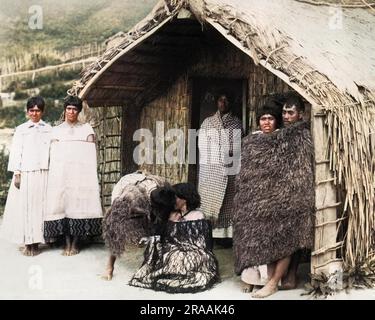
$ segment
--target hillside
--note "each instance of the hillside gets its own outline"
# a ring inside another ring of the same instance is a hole
[[[0,0],[0,66],[3,61],[30,60],[21,58],[25,55],[38,56],[38,61],[33,61],[30,66],[17,66],[17,71],[40,67],[47,65],[60,63],[63,59],[53,51],[58,51],[62,55],[75,47],[79,47],[101,43],[110,36],[120,31],[126,31],[137,22],[147,15],[157,1],[153,0],[92,0],[88,1],[76,0],[42,0],[38,1],[43,13],[43,28],[39,30],[29,29],[28,20],[33,15],[28,12],[31,5],[35,5],[35,1],[15,0]],[[45,54],[44,60],[39,56]]]
[[[10,74],[18,71],[33,70],[47,66],[56,65],[98,55],[104,48],[104,40],[120,31],[126,31],[150,12],[157,0],[40,0],[36,1],[26,0],[0,0],[0,75]],[[0,107],[0,217],[3,211],[11,177],[9,173],[5,174],[8,160],[7,151],[14,127],[25,121],[25,104],[28,97],[37,94],[42,95],[46,101],[46,111],[44,117],[46,121],[52,123],[60,117],[63,109],[62,100],[67,90],[79,76],[82,65],[56,69],[48,72],[29,73],[23,76],[8,76],[0,80]],[[43,28],[39,30],[33,30],[29,28],[28,23],[30,17],[29,8],[36,3],[41,6],[43,15]]]

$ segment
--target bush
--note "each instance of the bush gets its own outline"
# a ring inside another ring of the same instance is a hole
[[[43,114],[43,120],[52,125],[58,120],[59,120],[63,112],[63,106],[61,101],[56,107],[54,100],[55,99],[45,99],[46,104],[44,116]]]
[[[12,92],[16,91],[19,85],[17,81],[11,81],[7,87],[5,88],[4,92]]]
[[[14,100],[23,100],[28,98],[28,94],[27,93],[17,89],[15,92]]]
[[[25,107],[23,106],[10,106],[12,107],[0,108],[0,129],[3,128],[13,128],[21,124],[27,120],[25,112]]]
[[[25,89],[26,89],[38,87],[43,85],[50,84],[57,81],[67,81],[77,79],[81,78],[80,77],[80,69],[75,70],[69,69],[71,70],[62,69],[64,70],[55,71],[48,73],[36,75],[36,76],[33,82],[29,77],[25,82],[25,84],[21,87]]]
[[[3,213],[6,201],[8,191],[11,181],[12,177],[12,173],[7,171],[7,167],[9,158],[9,155],[5,152],[5,148],[3,147],[0,151],[0,173],[1,171],[0,179],[0,217]]]
[[[70,85],[66,85],[57,83],[51,83],[53,84],[47,86],[40,90],[40,95],[45,98],[56,99],[60,99],[64,98],[67,94],[67,90],[71,87]]]

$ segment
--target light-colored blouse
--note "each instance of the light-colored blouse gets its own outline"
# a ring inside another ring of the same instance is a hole
[[[12,143],[11,149],[9,157],[8,170],[16,173],[28,171],[47,170],[49,165],[49,152],[52,127],[48,124],[41,120],[37,123],[35,123],[30,120],[20,125],[16,128]]]
[[[86,123],[77,122],[74,124],[69,124],[68,122],[64,122],[57,126],[52,128],[52,140],[67,141],[79,140],[86,141],[89,135],[95,135],[94,131],[90,124]]]

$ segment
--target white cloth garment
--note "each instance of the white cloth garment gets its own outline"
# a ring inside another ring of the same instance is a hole
[[[9,241],[19,244],[24,244],[43,243],[43,220],[45,212],[47,179],[48,177],[48,168],[49,152],[51,133],[51,126],[42,121],[35,123],[29,121],[17,127],[13,139],[9,158],[8,169],[16,173],[20,173],[21,177],[20,190],[14,186],[14,175],[9,190],[2,223],[0,231],[0,236]]]
[[[3,221],[0,232],[1,237],[13,243],[26,245],[36,243],[44,243],[43,228],[46,198],[46,191],[48,174],[48,170],[38,170],[40,171],[21,172],[21,184],[18,190],[14,185],[14,176],[9,190],[5,208]]]
[[[50,158],[49,183],[47,193],[47,211],[45,221],[53,221],[66,218],[75,219],[84,219],[101,218],[103,214],[100,199],[98,178],[97,175],[97,159],[95,143],[85,141],[89,135],[94,133],[92,127],[88,124],[79,124],[72,126],[64,123],[59,126],[53,128]]]
[[[41,120],[37,123],[34,123],[30,120],[18,126],[15,131],[12,142],[8,165],[8,171],[17,172],[44,170],[48,170],[49,150],[52,127]]]
[[[77,140],[86,141],[89,135],[95,135],[94,131],[90,124],[78,122],[72,125],[66,122],[63,122],[63,123],[55,127],[53,127],[52,132],[52,140],[67,141],[73,141]]]

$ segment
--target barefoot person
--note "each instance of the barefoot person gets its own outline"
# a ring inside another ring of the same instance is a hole
[[[45,103],[42,97],[37,96],[29,99],[26,106],[29,121],[17,127],[13,139],[9,159],[8,170],[14,172],[6,203],[3,222],[1,230],[1,236],[6,239],[12,242],[25,245],[23,254],[27,256],[33,256],[39,253],[39,243],[44,243],[43,230],[43,217],[45,209],[46,192],[50,142],[51,132],[51,126],[47,124],[41,119],[43,114]]]
[[[82,102],[77,96],[67,96],[64,101],[65,122],[53,128],[50,155],[50,167],[47,194],[47,209],[44,227],[44,233],[46,240],[54,239],[64,236],[66,244],[62,255],[69,256],[79,254],[79,239],[90,236],[101,235],[102,211],[99,193],[99,187],[97,175],[97,166],[95,140],[95,135],[91,126],[87,123],[78,122],[78,116],[82,109]]]
[[[137,245],[142,238],[147,237],[158,232],[158,228],[159,222],[153,218],[150,198],[151,192],[158,187],[167,185],[165,179],[158,176],[144,173],[137,171],[137,172],[125,175],[115,185],[112,192],[112,203],[110,208],[105,215],[103,221],[103,236],[110,253],[105,272],[101,275],[103,280],[112,280],[116,258],[123,254],[128,246]],[[164,203],[168,211],[167,203],[174,200],[174,193],[169,192],[164,196],[170,200]],[[170,210],[166,213],[169,215]]]
[[[245,268],[267,265],[267,282],[263,288],[251,295],[255,298],[264,298],[276,292],[280,281],[286,274],[293,254],[301,248],[311,248],[313,241],[314,189],[313,160],[313,146],[307,122],[300,121],[292,125],[269,134],[250,135],[244,139],[242,153],[241,170],[236,181],[236,190],[234,214],[234,241],[235,273],[240,274]]]
[[[205,219],[204,214],[198,208],[200,204],[200,197],[194,186],[188,183],[180,183],[173,186],[176,197],[172,202],[176,209],[170,212],[168,220],[160,219],[163,226],[160,235],[151,238],[145,251],[143,264],[130,281],[128,285],[172,293],[192,293],[206,290],[210,288],[217,282],[219,278],[217,261],[212,251],[212,231],[210,221]],[[163,187],[153,191],[151,200],[155,210],[163,212],[163,217],[166,207],[162,206],[165,191]]]
[[[283,105],[282,113],[283,123],[285,127],[289,127],[298,122],[303,120],[303,115],[305,111],[305,107],[303,101],[296,93],[290,93],[286,95],[284,104]],[[301,254],[301,250],[298,250],[292,255],[287,274],[283,277],[281,289],[294,289],[297,285],[297,272],[298,266],[300,259]],[[307,130],[305,134],[309,135],[311,133]]]
[[[279,129],[282,123],[281,110],[275,103],[269,102],[258,111],[257,116],[257,123],[260,130],[252,133],[255,134],[271,134]],[[263,286],[267,283],[269,275],[273,274],[274,264],[268,266],[266,265],[258,266],[254,267],[250,267],[242,271],[241,275],[241,279],[244,284],[243,289],[244,292],[252,292],[254,286]],[[237,223],[241,223],[240,219]]]

